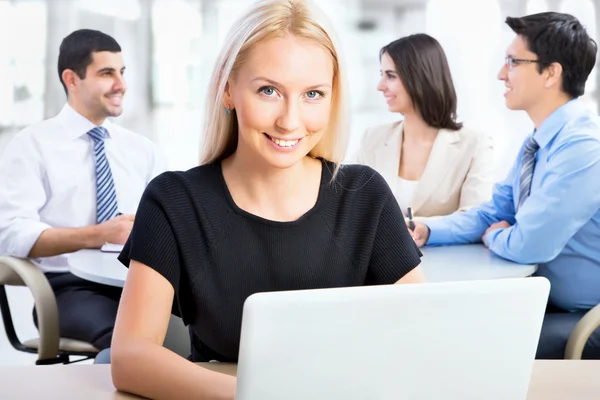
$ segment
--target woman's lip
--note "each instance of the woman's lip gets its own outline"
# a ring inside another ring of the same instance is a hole
[[[264,132],[263,133],[271,138],[279,140],[292,141],[296,140],[300,140],[304,138],[305,137],[293,138],[281,138],[267,134],[268,133]]]

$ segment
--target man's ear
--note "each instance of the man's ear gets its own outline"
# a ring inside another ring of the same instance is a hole
[[[72,70],[68,69],[65,69],[62,73],[61,77],[66,87],[67,87],[68,91],[72,91],[76,92],[77,91],[77,87],[76,83],[80,80],[76,73]]]
[[[549,65],[546,69],[545,74],[546,72],[546,81],[544,87],[548,88],[552,87],[556,85],[562,86],[562,79],[563,69],[561,63],[555,62]]]

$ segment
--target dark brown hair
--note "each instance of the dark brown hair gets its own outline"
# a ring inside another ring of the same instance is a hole
[[[121,52],[121,47],[114,38],[100,31],[87,29],[81,29],[73,32],[64,38],[60,46],[58,61],[58,73],[60,81],[66,93],[68,94],[67,88],[62,78],[63,72],[67,69],[74,71],[80,79],[85,79],[87,67],[93,62],[93,53],[106,51],[116,53]]]
[[[539,62],[538,69],[540,73],[552,63],[557,62],[562,66],[562,90],[572,98],[576,98],[584,94],[586,81],[594,66],[596,61],[597,43],[590,38],[582,24],[573,16],[568,14],[552,12],[546,12],[517,18],[507,17],[506,23],[514,32],[525,40],[528,50],[536,54]]]
[[[416,110],[427,124],[433,127],[443,129],[458,130],[462,128],[462,123],[456,122],[457,112],[457,97],[445,52],[437,40],[426,34],[414,34],[394,41],[383,47],[380,52],[380,59],[385,53],[393,60],[398,74]]]

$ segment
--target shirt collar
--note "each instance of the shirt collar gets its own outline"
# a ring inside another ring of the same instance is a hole
[[[543,148],[557,135],[566,124],[570,120],[577,116],[581,115],[587,108],[580,99],[573,99],[563,105],[557,109],[543,121],[539,128],[534,133],[534,138],[540,147]]]
[[[62,126],[65,138],[69,140],[75,139],[87,134],[92,129],[97,126],[76,111],[67,103],[63,107],[57,117],[58,122]],[[108,137],[111,137],[114,133],[114,124],[113,126],[107,118],[100,126],[106,129],[108,133]]]

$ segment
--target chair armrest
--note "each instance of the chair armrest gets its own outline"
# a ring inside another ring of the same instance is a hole
[[[38,327],[40,334],[40,344],[38,350],[38,359],[43,360],[54,359],[58,356],[59,344],[59,325],[58,312],[55,295],[44,273],[36,266],[28,260],[11,257],[2,256],[0,259],[0,285],[24,285],[28,287],[33,296],[38,319]]]
[[[597,305],[586,313],[574,328],[568,339],[565,351],[565,359],[581,360],[583,351],[588,340],[591,335],[600,325],[600,305]]]

